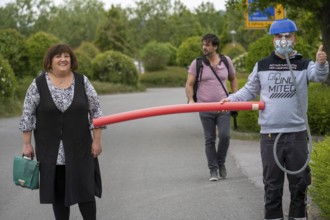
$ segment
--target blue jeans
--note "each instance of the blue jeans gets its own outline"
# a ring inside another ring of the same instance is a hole
[[[265,219],[270,219],[283,218],[282,203],[283,188],[284,182],[285,174],[276,164],[273,153],[273,148],[274,142],[278,134],[261,134],[260,142],[263,171],[263,176],[265,195]],[[291,171],[296,171],[303,167],[307,159],[308,152],[307,145],[307,131],[300,131],[302,132],[287,133],[283,133],[278,142],[277,149],[277,155],[280,163],[287,169]],[[296,175],[287,175],[291,197],[289,215],[290,218],[302,218],[307,217],[306,208],[307,188],[311,183],[311,178],[310,169],[308,166],[304,171]]]
[[[226,160],[227,153],[230,141],[230,112],[201,112],[199,113],[203,128],[204,132],[205,144],[205,150],[209,168],[210,172],[217,171],[219,166],[225,164]],[[216,149],[216,128],[218,128],[218,144]]]

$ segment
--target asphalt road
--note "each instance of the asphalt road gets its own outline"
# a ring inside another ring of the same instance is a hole
[[[202,128],[199,120],[198,113],[185,113],[152,117],[128,121],[109,125],[103,133],[103,153],[99,156],[103,183],[103,195],[101,199],[97,199],[98,220],[230,220],[263,219],[263,194],[259,148],[259,142],[232,140],[226,164],[228,173],[227,179],[216,182],[208,181],[209,173],[204,152]],[[29,219],[42,220],[54,219],[51,205],[39,205],[39,196],[37,190],[31,191],[14,185],[12,179],[12,164],[14,155],[21,155],[22,147],[21,135],[18,129],[19,117],[0,120],[0,220],[7,220]],[[144,93],[109,95],[100,96],[102,107],[105,115],[138,109],[166,105],[187,103],[183,88],[172,89],[164,88],[162,89],[150,89]],[[71,219],[81,219],[77,205],[71,207]],[[283,203],[287,206],[287,198]]]

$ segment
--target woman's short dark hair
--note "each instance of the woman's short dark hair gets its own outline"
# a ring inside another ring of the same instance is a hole
[[[73,51],[69,45],[65,44],[56,44],[49,48],[44,58],[44,61],[43,66],[45,71],[48,71],[52,69],[52,60],[56,55],[60,55],[63,53],[67,53],[70,55],[71,65],[71,70],[74,71],[78,68],[78,62],[76,57],[73,52]]]
[[[208,43],[210,43],[214,46],[218,46],[216,47],[219,48],[220,42],[219,38],[214,34],[209,34],[211,33],[207,34],[203,36],[201,41],[204,42],[204,41]]]

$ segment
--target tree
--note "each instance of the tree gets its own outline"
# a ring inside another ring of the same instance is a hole
[[[28,67],[28,60],[26,46],[26,40],[24,36],[19,33],[16,29],[2,29],[4,30],[0,30],[0,53],[3,57],[3,58],[7,59],[11,67],[14,72],[16,77],[21,78],[23,78],[26,73],[27,73]]]
[[[127,8],[129,16],[129,23],[127,39],[131,49],[131,56],[134,57],[139,63],[141,60],[141,52],[143,47],[150,42],[154,41],[161,42],[169,42],[172,36],[172,35],[176,33],[178,29],[174,32],[171,31],[173,27],[168,22],[170,14],[172,10],[170,0],[141,0],[136,2],[136,8]]]
[[[166,42],[171,33],[167,32],[167,20],[169,16],[169,13],[171,9],[171,0],[143,0],[136,2],[137,8],[136,6],[135,12],[143,26],[142,33],[147,34],[146,36],[150,36],[147,38],[147,42],[153,41],[162,42]]]
[[[128,8],[129,14],[129,29],[128,39],[130,47],[134,52],[134,56],[138,61],[140,56],[139,52],[147,43],[154,41],[161,43],[171,43],[174,47],[179,47],[183,41],[192,36],[202,36],[202,35],[210,32],[218,34],[222,31],[224,22],[223,16],[224,12],[216,11],[212,3],[203,3],[193,12],[187,9],[187,7],[179,0],[172,1],[168,0],[141,0],[136,2],[136,8]]]
[[[130,54],[131,50],[129,47],[127,38],[128,32],[128,16],[126,15],[126,11],[122,9],[118,6],[113,6],[113,4],[107,13],[106,11],[106,18],[103,22],[99,24],[96,34],[95,44],[97,47],[102,49],[102,51],[113,50],[119,51],[125,54]]]
[[[219,35],[223,29],[225,23],[224,16],[225,13],[222,11],[216,11],[214,7],[213,3],[208,2],[206,3],[202,2],[195,10],[195,13],[198,20],[201,26],[203,35],[204,34],[209,33],[213,33]]]
[[[282,4],[286,9],[303,10],[304,12],[308,12],[308,17],[318,23],[313,23],[310,27],[315,26],[321,30],[322,41],[324,50],[330,57],[330,15],[329,11],[330,5],[330,0],[316,0],[312,1],[308,0],[263,0],[261,1],[256,1],[251,5],[253,9],[264,9],[270,6],[274,6],[277,4]],[[246,0],[228,0],[226,5],[234,5],[245,4]],[[327,78],[327,84],[330,85],[330,77]],[[329,62],[329,57],[328,60]]]
[[[266,31],[262,29],[258,30],[250,30],[245,28],[245,21],[244,16],[245,6],[245,2],[244,5],[227,5],[227,12],[224,16],[225,20],[225,24],[224,25],[223,30],[220,36],[221,43],[224,45],[229,43],[232,41],[232,37],[230,32],[233,30],[236,32],[235,37],[235,41],[241,44],[244,48],[248,48],[250,43],[255,41],[261,37],[266,33]],[[220,43],[220,48],[222,48],[221,44]]]
[[[4,24],[9,26],[6,28],[16,28],[22,35],[27,35],[31,33],[36,22],[41,14],[48,14],[50,10],[54,5],[52,1],[48,0],[16,0],[15,3],[8,3],[3,10],[7,16],[4,20]],[[3,21],[1,18],[1,24]]]
[[[0,8],[0,28],[13,28],[18,30],[22,34],[28,37],[30,35],[41,31],[49,33],[59,37],[64,42],[73,47],[77,47],[83,41],[92,41],[95,39],[95,35],[98,24],[105,18],[104,4],[99,0],[64,0],[64,4],[57,7],[54,5],[54,1],[48,0],[15,0],[15,3],[8,3],[4,8]]]
[[[49,19],[49,26],[42,30],[43,31],[50,33],[56,36],[66,43],[73,47],[79,46],[82,41],[93,41],[95,38],[96,30],[99,23],[105,19],[105,12],[103,7],[103,3],[98,0],[65,0],[64,5],[61,5],[57,8],[52,11],[52,15]]]
[[[13,16],[15,13],[15,9],[14,4],[8,4],[4,7],[0,7],[0,29],[16,29],[16,20],[14,16]]]
[[[167,23],[168,24],[167,28],[166,28],[169,33],[173,33],[169,36],[168,40],[170,43],[177,47],[179,47],[183,41],[190,37],[195,36],[201,36],[203,33],[203,28],[199,22],[197,17],[192,13],[188,10],[186,9],[179,12],[176,12],[169,17]]]

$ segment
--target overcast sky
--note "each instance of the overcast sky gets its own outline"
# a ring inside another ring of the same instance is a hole
[[[194,9],[199,6],[202,2],[212,2],[215,7],[216,10],[225,10],[225,4],[226,0],[182,0],[180,1],[190,9]],[[119,4],[124,8],[128,6],[132,7],[136,5],[135,4],[136,0],[100,0],[105,3],[105,7],[108,8],[109,8],[111,4],[115,4],[115,5]],[[0,0],[0,6],[4,6],[6,3],[11,2],[15,2],[15,0]],[[61,0],[56,0],[54,1],[58,4],[64,2]]]

